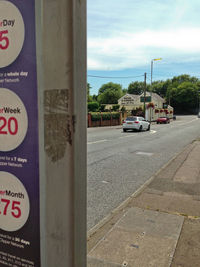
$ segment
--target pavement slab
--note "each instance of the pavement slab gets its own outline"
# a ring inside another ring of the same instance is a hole
[[[200,266],[200,220],[187,220],[189,219],[185,220],[181,234],[176,250],[171,267],[196,267]]]
[[[199,157],[200,153],[200,144],[198,143],[195,144],[197,145],[193,148],[192,153],[190,153],[182,165],[178,170],[175,175],[173,179],[175,181],[186,183],[198,183],[200,180],[200,161]]]
[[[157,178],[167,179],[171,179],[172,180],[177,171],[183,164],[195,146],[197,144],[194,142],[188,146],[178,155],[177,156],[170,164],[170,165],[163,169],[157,174]]]
[[[87,261],[87,267],[122,267],[122,265],[121,264],[117,264],[109,262],[102,260],[96,259],[88,256]],[[125,266],[128,267],[128,265]]]
[[[154,211],[140,209],[135,207],[128,210],[128,211],[105,237],[99,242],[95,248],[90,251],[89,256],[94,259],[117,264],[121,266],[127,266],[136,267],[140,266],[144,267],[154,266],[165,267],[170,266],[171,262],[183,222],[183,217]],[[122,265],[125,261],[126,265]]]
[[[186,183],[182,181],[178,182],[167,179],[157,178],[152,181],[152,182],[149,186],[150,189],[152,189],[162,192],[179,192],[183,194],[194,195],[200,195],[200,184],[199,182],[195,183],[193,179],[190,179],[190,183],[188,182],[186,182]]]
[[[188,216],[195,216],[200,217],[200,202],[192,197],[190,198],[189,199],[187,195],[178,196],[174,196],[172,192],[171,196],[170,194],[161,196],[153,194],[143,193],[137,198],[132,201],[131,205],[145,209],[149,209],[154,210],[161,211],[169,213],[177,213],[182,214]]]
[[[117,225],[118,228],[120,228],[132,231],[141,233],[147,235],[164,238],[174,239],[177,240],[179,236],[180,230],[180,226],[182,226],[183,220],[183,218],[176,215],[166,214],[168,213],[163,213],[151,210],[145,210],[135,207],[129,210],[119,222]]]

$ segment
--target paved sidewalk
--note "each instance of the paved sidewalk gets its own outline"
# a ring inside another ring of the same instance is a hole
[[[131,197],[94,229],[90,233],[88,240],[88,267],[115,267],[119,266],[138,267],[169,267],[200,267],[200,141],[195,141],[184,149],[177,157],[172,160],[153,177],[150,180],[139,192]]]

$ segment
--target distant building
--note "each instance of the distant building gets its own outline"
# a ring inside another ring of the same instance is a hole
[[[150,103],[149,102],[153,103],[156,109],[162,109],[164,107],[164,103],[166,102],[164,98],[160,97],[157,93],[146,92],[146,104]],[[140,95],[140,99],[141,101],[144,96],[144,93]]]
[[[118,104],[120,105],[120,108],[125,107],[127,111],[128,110],[131,110],[136,108],[142,106],[142,103],[140,103],[140,96],[138,95],[131,94],[127,94],[125,95],[118,100]]]
[[[125,110],[130,110],[135,109],[139,107],[143,107],[144,103],[144,93],[140,95],[128,94],[125,95],[118,100],[118,104],[119,104],[121,108],[123,106],[127,109]],[[146,102],[145,100],[146,105],[150,102],[152,102],[154,104],[155,108],[162,109],[165,102],[165,99],[164,99],[157,94],[156,93],[146,92]]]
[[[150,92],[146,92],[145,102],[146,108],[146,113],[145,115],[146,119],[151,120],[156,120],[158,117],[163,116],[167,116],[171,118],[172,118],[173,114],[173,107],[167,105],[165,99],[161,97],[156,93]],[[127,94],[122,97],[118,100],[118,104],[120,105],[120,110],[123,106],[127,111],[131,111],[136,109],[137,108],[143,108],[144,106],[144,93],[140,94],[142,95]],[[149,103],[153,103],[154,107],[153,109],[148,109],[148,105]]]

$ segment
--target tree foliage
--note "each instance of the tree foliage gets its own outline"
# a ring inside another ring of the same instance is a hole
[[[128,91],[126,91],[130,94],[133,94],[138,95],[142,94],[145,88],[145,86],[144,82],[139,82],[138,81],[130,83],[128,87]],[[149,85],[146,86],[148,87],[147,90],[149,89]]]
[[[188,113],[189,113],[196,110],[198,105],[198,85],[193,83],[189,81],[185,81],[177,85],[177,82],[175,82],[174,87],[172,84],[171,88],[170,86],[167,92],[167,96],[170,101],[170,103],[174,108],[175,106],[176,111],[183,113],[187,112]]]
[[[101,104],[116,104],[118,103],[118,99],[122,96],[122,86],[119,84],[114,83],[110,82],[106,84],[103,84],[99,90],[98,101]]]
[[[99,107],[99,103],[97,102],[88,102],[88,112],[93,112],[98,111]]]
[[[178,76],[174,76],[172,79],[153,81],[152,85],[148,84],[146,86],[146,92],[151,90],[166,99],[167,103],[174,107],[175,113],[196,113],[198,108],[198,103],[200,99],[200,81],[197,77],[193,77],[187,74],[183,74]],[[90,91],[91,87],[90,84],[87,84],[87,89],[88,101],[97,102],[100,104],[117,104],[119,100],[125,93],[141,95],[144,91],[144,82],[137,81],[129,83],[128,89],[122,89],[122,85],[110,82],[102,85],[100,88],[97,97],[96,95],[90,96]],[[99,108],[103,110],[103,106]]]
[[[175,112],[182,113],[196,113],[197,111],[199,96],[200,86],[200,82],[198,78],[185,74],[182,75],[176,76],[175,76],[171,79],[165,80],[167,81],[157,81],[152,84],[152,91],[158,94],[162,97],[166,99],[167,103],[174,107],[175,111]]]
[[[90,94],[90,89],[92,88],[88,82],[87,84],[87,102],[92,102],[92,96]]]
[[[166,93],[168,88],[172,83],[173,82],[169,79],[165,81],[156,81],[152,83],[152,91],[156,93],[162,97],[165,97],[166,95]]]
[[[117,91],[113,91],[108,89],[109,90],[107,90],[103,93],[101,93],[98,97],[98,102],[101,104],[117,104],[118,102],[118,100],[121,96],[121,92]]]
[[[122,86],[119,84],[110,82],[105,84],[104,84],[100,87],[99,91],[99,95],[103,93],[108,90],[119,92],[119,90],[122,94]]]
[[[173,77],[172,79],[172,83],[175,84],[180,84],[184,82],[198,83],[196,82],[198,82],[198,78],[194,77],[189,76],[191,75],[184,74],[182,75]]]

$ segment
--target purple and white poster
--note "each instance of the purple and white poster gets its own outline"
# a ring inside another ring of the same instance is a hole
[[[39,211],[39,165],[38,130],[38,111],[37,88],[36,55],[35,24],[35,0],[26,1],[22,0],[0,0],[0,266],[21,267],[40,267],[40,234]]]

